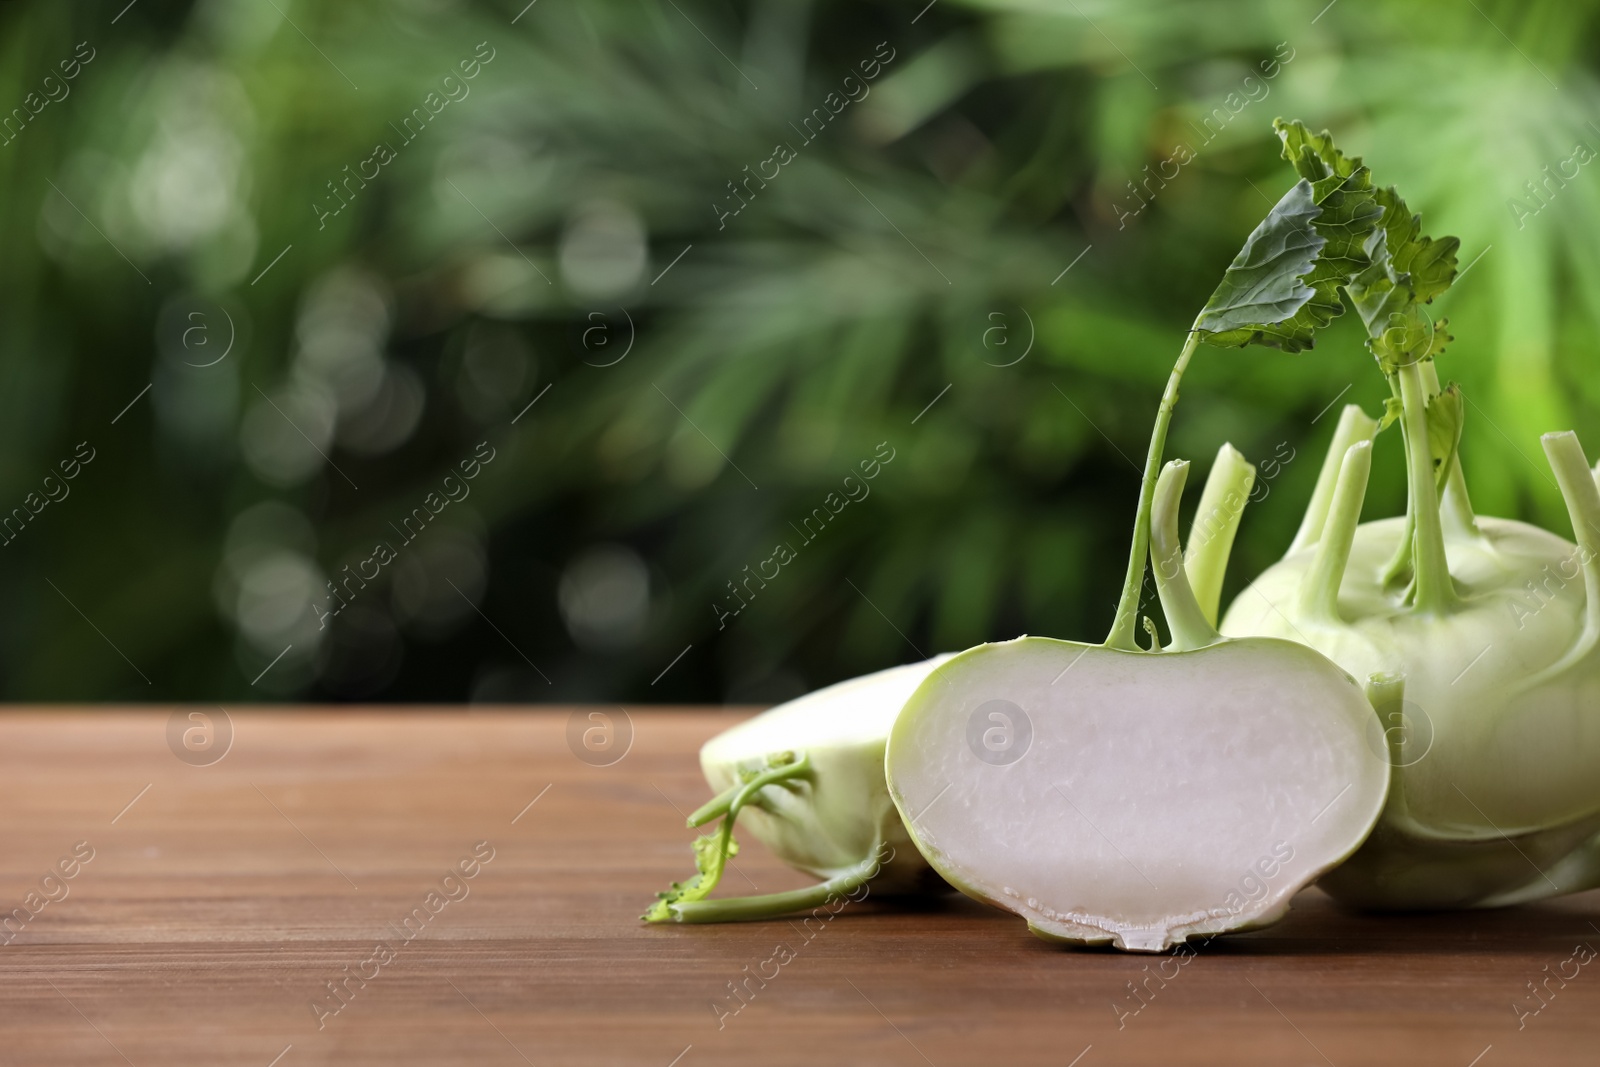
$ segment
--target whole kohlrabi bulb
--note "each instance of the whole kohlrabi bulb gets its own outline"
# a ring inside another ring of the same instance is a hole
[[[1574,434],[1547,434],[1543,444],[1577,531],[1578,545],[1525,523],[1472,516],[1453,445],[1428,465],[1429,409],[1441,394],[1430,366],[1402,368],[1412,505],[1408,517],[1357,525],[1368,468],[1345,459],[1348,445],[1371,437],[1377,425],[1355,408],[1347,409],[1302,529],[1288,555],[1239,595],[1220,627],[1229,636],[1276,636],[1308,643],[1366,684],[1378,714],[1371,741],[1394,765],[1390,796],[1379,826],[1358,853],[1320,883],[1334,896],[1361,906],[1400,909],[1510,904],[1600,886],[1600,491]]]
[[[821,906],[872,883],[874,893],[895,893],[937,888],[942,885],[912,845],[889,794],[884,769],[886,738],[904,702],[922,681],[952,657],[944,655],[841,682],[770,709],[715,736],[701,748],[702,772],[718,795],[687,818],[691,829],[721,820],[716,830],[694,841],[697,874],[665,891],[642,918],[658,922],[713,922],[770,917]],[[707,901],[738,846],[732,835],[736,819],[781,860],[824,881],[807,889]]]

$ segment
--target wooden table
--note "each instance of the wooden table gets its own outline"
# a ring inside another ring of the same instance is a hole
[[[1347,915],[1312,890],[1279,927],[1212,943],[1137,1001],[1129,989],[1161,965],[1161,958],[1056,949],[1030,936],[1018,919],[952,895],[908,911],[868,899],[812,933],[786,921],[707,927],[650,927],[635,920],[654,892],[691,871],[683,814],[707,798],[694,755],[700,743],[739,718],[734,713],[634,710],[632,748],[608,767],[581,763],[568,744],[569,711],[235,712],[225,757],[221,711],[191,727],[185,710],[15,712],[0,719],[0,910],[24,909],[0,936],[0,1062],[30,1065],[315,1064],[668,1065],[957,1065],[1254,1064],[1546,1065],[1600,1061],[1600,962],[1585,966],[1535,1015],[1528,983],[1565,968],[1579,943],[1600,946],[1600,892],[1510,911],[1402,918]],[[750,842],[725,886],[766,891],[805,884]],[[727,990],[782,946],[795,956],[734,1016]],[[339,1000],[327,984],[347,979]]]

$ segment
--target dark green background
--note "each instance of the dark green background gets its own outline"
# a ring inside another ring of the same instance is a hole
[[[19,106],[85,40],[95,57],[0,153],[0,509],[16,508],[84,440],[96,458],[0,552],[0,697],[10,700],[775,700],[854,673],[1021,632],[1098,640],[1110,622],[1150,418],[1185,328],[1250,229],[1292,180],[1269,129],[1276,114],[1327,126],[1423,212],[1430,231],[1459,235],[1466,275],[1439,305],[1457,339],[1440,366],[1471,398],[1464,458],[1478,509],[1570,531],[1536,441],[1548,429],[1596,432],[1600,177],[1590,165],[1536,202],[1524,185],[1599,142],[1594,3],[1242,2],[880,3],[535,2],[444,0],[211,0],[106,4],[7,3],[0,8],[0,108]],[[1282,553],[1309,492],[1341,395],[1376,410],[1385,388],[1348,317],[1303,355],[1205,349],[1191,371],[1168,450],[1205,466],[1224,439],[1262,462],[1293,453],[1246,516],[1229,589]],[[310,608],[323,580],[369,553],[482,440],[496,458],[326,631]],[[483,41],[495,57],[326,227],[317,228],[327,183],[359,163]],[[896,456],[810,545],[792,531],[882,441]],[[895,57],[811,144],[793,129],[881,45]],[[720,632],[714,602],[783,540],[801,550]],[[719,229],[729,190],[783,141],[797,157]],[[1400,510],[1398,440],[1381,441],[1368,516]],[[1129,185],[1182,144],[1197,153],[1136,217]]]

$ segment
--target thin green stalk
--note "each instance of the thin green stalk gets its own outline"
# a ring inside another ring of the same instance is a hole
[[[732,834],[739,813],[746,804],[753,802],[760,806],[759,793],[765,786],[779,783],[809,772],[809,755],[802,753],[797,759],[768,769],[738,786],[727,805],[726,812],[717,837],[717,859],[712,870],[704,875],[698,887],[703,895],[710,892],[720,880],[728,856],[734,851]],[[693,822],[691,816],[690,827],[701,825]],[[718,804],[715,798],[707,807]]]
[[[1443,496],[1441,511],[1446,529],[1451,536],[1459,538],[1477,538],[1482,536],[1475,519],[1475,515],[1468,494],[1459,446],[1453,457]],[[1424,380],[1427,386],[1430,399],[1442,392],[1435,360],[1429,360],[1422,364]]]
[[[689,816],[686,823],[689,828],[696,828],[718,817],[726,814],[733,800],[746,783],[736,781]]]
[[[877,857],[879,849],[875,848],[869,857],[831,879],[813,886],[791,891],[755,896],[667,904],[671,919],[683,923],[704,923],[764,919],[825,905],[865,884],[878,874],[881,865]]]
[[[1390,560],[1382,574],[1381,583],[1385,589],[1391,589],[1402,582],[1410,579],[1416,526],[1416,520],[1412,497],[1408,491],[1402,535]],[[1399,427],[1406,456],[1410,456],[1409,431],[1406,420],[1401,419]],[[1398,374],[1388,377],[1391,390],[1396,399],[1402,395]]]
[[[1519,682],[1519,690],[1529,692],[1549,683],[1588,659],[1600,641],[1600,475],[1590,470],[1582,446],[1574,432],[1562,431],[1543,435],[1542,442],[1546,455],[1568,508],[1577,544],[1576,561],[1583,572],[1585,588],[1585,624],[1577,639],[1553,663]],[[1565,577],[1565,563],[1560,568]]]
[[[1171,633],[1171,650],[1179,651],[1201,648],[1219,641],[1221,636],[1206,616],[1198,602],[1187,578],[1179,536],[1178,512],[1189,466],[1187,461],[1175,460],[1166,464],[1159,477],[1150,514],[1150,535],[1151,557],[1158,591]]]
[[[697,875],[682,883],[674,883],[670,891],[658,895],[658,899],[641,918],[647,921],[658,922],[677,917],[676,909],[705,897],[716,888],[723,874],[728,859],[736,850],[732,834],[737,817],[746,803],[764,807],[760,793],[763,788],[810,774],[809,754],[785,752],[768,757],[766,770],[727,789],[694,813],[687,821],[690,827],[696,827],[721,815],[723,820],[717,833],[697,840],[694,845]]]
[[[1447,482],[1442,505],[1442,512],[1447,528],[1452,536],[1460,538],[1482,538],[1468,494],[1460,454],[1458,447]]]
[[[1442,613],[1452,607],[1457,600],[1445,550],[1433,462],[1428,440],[1426,410],[1428,401],[1427,388],[1419,366],[1413,363],[1400,367],[1399,377],[1404,413],[1409,510],[1414,517],[1413,569],[1415,574],[1415,610],[1424,613]]]
[[[1600,635],[1600,491],[1575,432],[1565,431],[1543,435],[1542,443],[1568,508],[1578,549],[1577,560],[1584,575],[1586,590],[1586,615],[1583,641],[1592,646]]]
[[[1343,409],[1301,525],[1285,555],[1292,555],[1315,544],[1320,537],[1327,520],[1342,463],[1350,446],[1363,439],[1370,440],[1377,431],[1377,422],[1366,414],[1359,405],[1351,404]]]
[[[1383,734],[1391,766],[1398,774],[1398,769],[1407,766],[1403,747],[1407,736],[1404,708],[1406,676],[1403,672],[1383,672],[1369,675],[1365,687],[1365,694],[1383,728]],[[1388,805],[1391,809],[1404,803],[1404,790],[1391,786]]]
[[[1230,444],[1223,444],[1207,478],[1191,528],[1184,559],[1184,567],[1195,597],[1210,624],[1215,626],[1219,614],[1221,594],[1227,567],[1244,508],[1249,501],[1255,478],[1256,468]]]
[[[1139,650],[1135,639],[1136,619],[1149,547],[1150,514],[1157,480],[1160,472],[1167,433],[1178,398],[1182,376],[1200,340],[1200,334],[1192,329],[1173,368],[1163,394],[1153,428],[1142,481],[1126,577],[1112,627],[1105,642],[1106,647],[1134,651]]]
[[[1325,623],[1336,624],[1340,622],[1337,600],[1361,513],[1370,472],[1372,448],[1371,440],[1359,440],[1350,446],[1343,456],[1325,527],[1319,536],[1312,566],[1303,578],[1300,591],[1301,609],[1304,614]]]

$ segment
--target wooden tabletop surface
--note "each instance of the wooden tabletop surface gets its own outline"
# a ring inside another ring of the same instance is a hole
[[[610,709],[611,753],[580,761],[568,738],[607,724],[567,709],[249,712],[167,708],[123,711],[15,711],[0,720],[0,961],[0,1063],[93,1065],[524,1064],[660,1067],[816,1065],[1100,1067],[1107,1064],[1390,1064],[1493,1067],[1600,1062],[1600,963],[1583,963],[1600,943],[1600,892],[1513,910],[1402,918],[1349,915],[1310,890],[1280,926],[1209,944],[1188,960],[1062,949],[1032,938],[1018,919],[953,895],[910,909],[869,899],[808,930],[786,921],[703,927],[646,926],[635,919],[657,890],[692,871],[683,815],[708,797],[695,760],[699,744],[738,719],[737,713]],[[806,884],[749,841],[724,887],[768,891]],[[735,1015],[727,984],[788,959]]]

